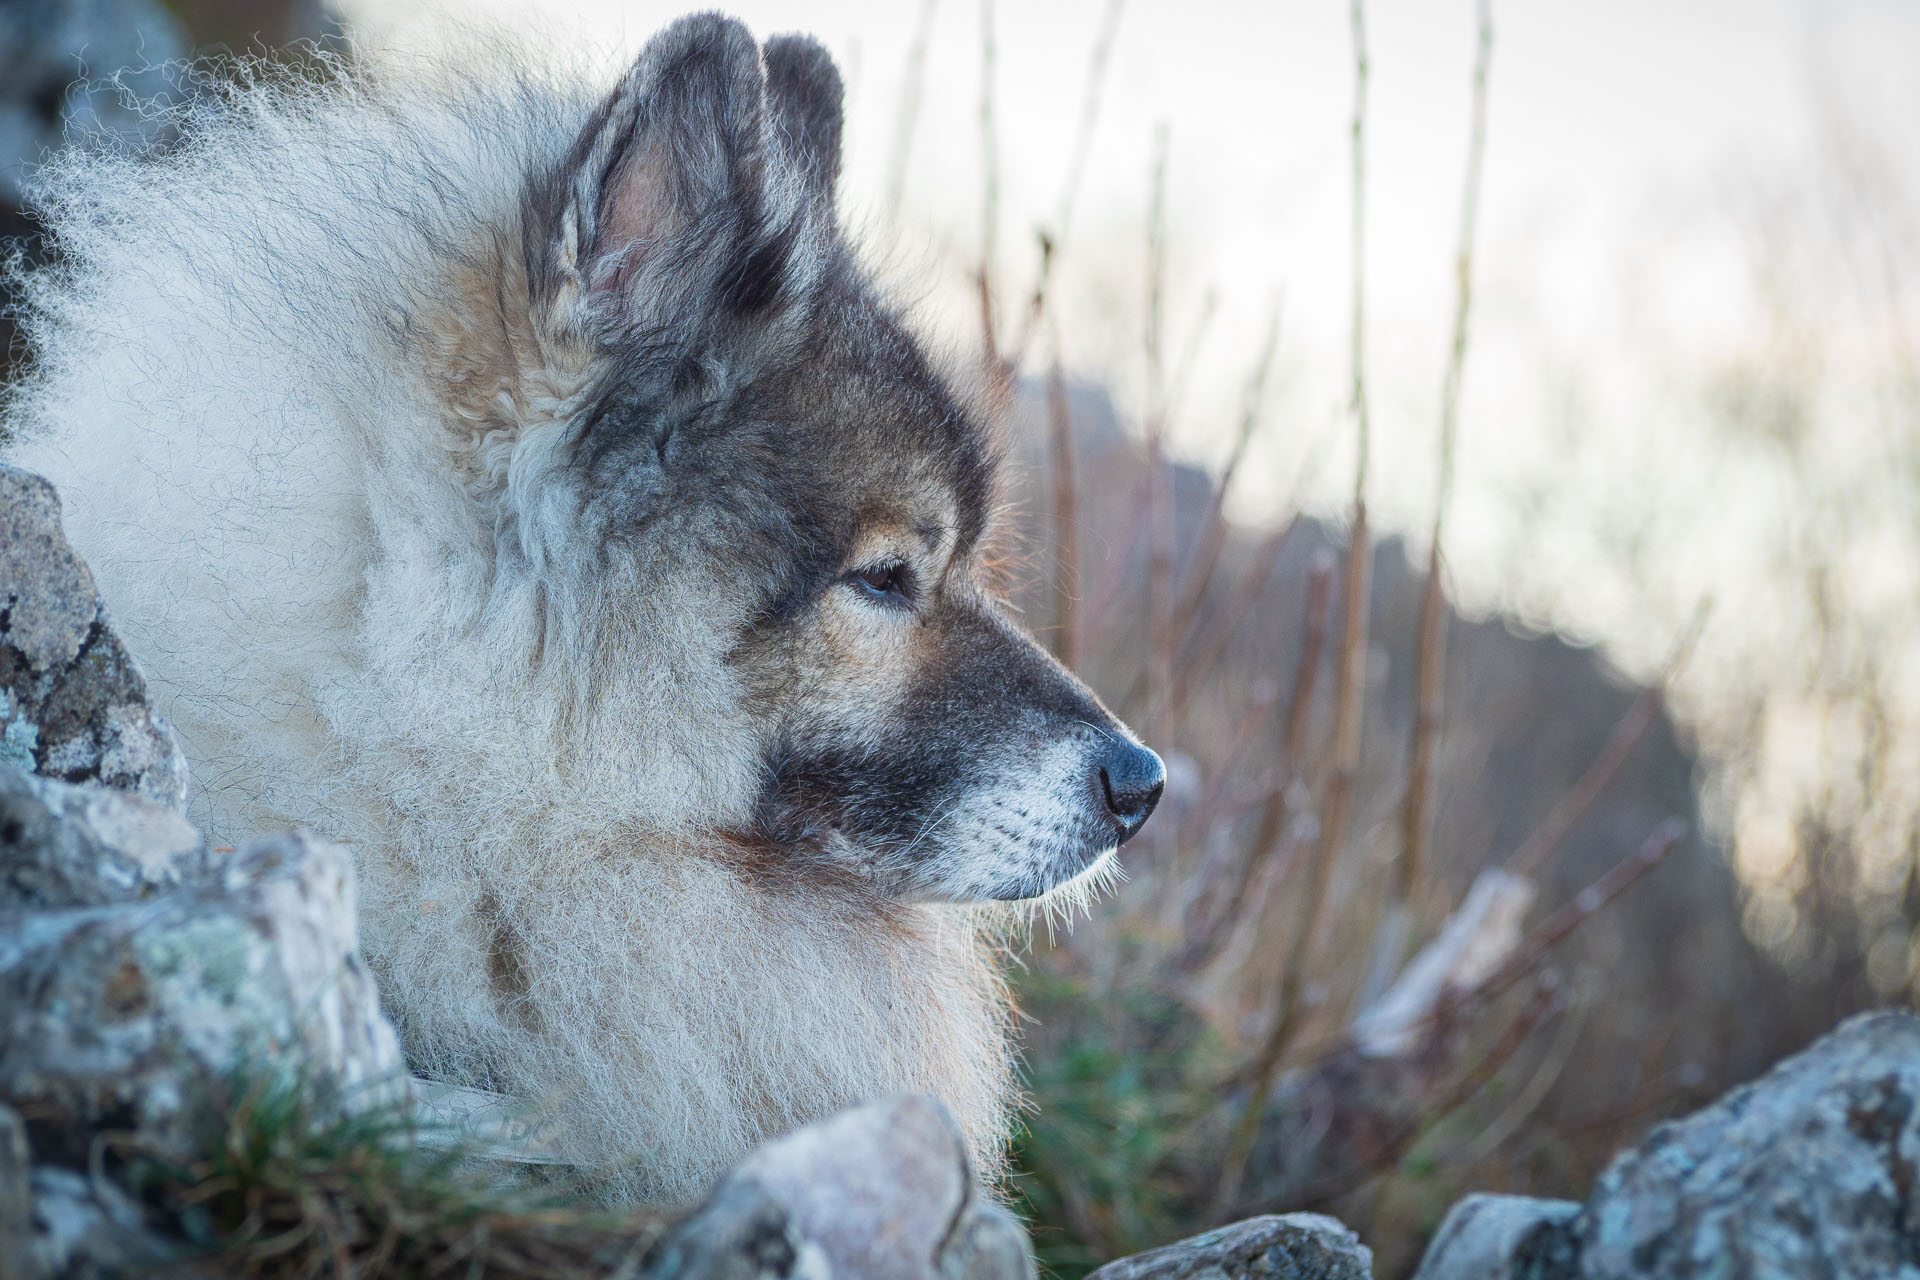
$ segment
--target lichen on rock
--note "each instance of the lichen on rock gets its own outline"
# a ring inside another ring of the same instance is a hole
[[[89,570],[61,533],[59,500],[51,485],[39,477],[0,463],[0,763],[58,780],[131,790],[172,808],[184,808],[188,786],[187,763],[172,729],[152,707],[142,674],[111,628]]]

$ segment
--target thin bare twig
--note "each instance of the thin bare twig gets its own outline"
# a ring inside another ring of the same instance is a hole
[[[983,168],[980,260],[977,278],[982,332],[982,359],[996,394],[1005,391],[1008,380],[999,351],[992,279],[996,264],[999,214],[999,163],[995,105],[997,50],[994,25],[993,0],[980,0],[981,46],[981,80],[979,115]]]
[[[905,74],[895,119],[886,190],[886,205],[890,220],[897,220],[904,191],[905,180],[925,82],[925,66],[938,0],[922,0],[918,22],[906,55]]]
[[[1094,627],[1107,616],[1121,590],[1136,542],[1148,523],[1146,504],[1152,488],[1152,470],[1142,465],[1128,495],[1125,507],[1126,524],[1108,544],[1109,554],[1103,564],[1101,573],[1086,597],[1081,611],[1084,627]]]
[[[1166,449],[1167,389],[1164,339],[1166,224],[1165,202],[1168,130],[1163,122],[1156,127],[1150,161],[1149,208],[1147,226],[1147,290],[1144,340],[1147,387],[1147,464],[1149,468],[1151,528],[1148,564],[1149,650],[1147,723],[1156,735],[1166,730],[1165,713],[1171,696],[1173,607],[1171,575],[1174,532],[1170,467]]]
[[[1190,558],[1183,576],[1176,611],[1178,617],[1193,619],[1183,640],[1191,642],[1198,624],[1197,608],[1210,582],[1228,531],[1223,511],[1235,479],[1261,419],[1266,390],[1279,339],[1282,309],[1276,300],[1263,346],[1245,393],[1239,425],[1231,448],[1215,485],[1209,510],[1205,519],[1203,540]]]
[[[1179,969],[1187,973],[1213,959],[1220,942],[1236,932],[1252,907],[1251,888],[1262,867],[1279,852],[1287,831],[1290,806],[1289,794],[1296,781],[1310,723],[1320,661],[1327,630],[1334,562],[1323,550],[1310,566],[1303,615],[1302,636],[1283,727],[1281,749],[1256,828],[1237,878],[1218,915],[1196,929],[1181,954]]]
[[[1654,870],[1687,833],[1687,824],[1676,815],[1659,824],[1639,848],[1575,896],[1524,937],[1505,962],[1473,988],[1461,994],[1456,1004],[1462,1006],[1493,998],[1526,973],[1576,928]]]
[[[1167,388],[1165,418],[1169,428],[1177,419],[1207,337],[1218,308],[1219,298],[1218,289],[1209,287],[1202,298],[1201,307],[1173,368],[1173,375]]]
[[[1686,663],[1711,611],[1711,601],[1703,601],[1670,655],[1662,681],[1640,692],[1616,725],[1602,749],[1572,790],[1565,794],[1551,812],[1507,859],[1507,868],[1522,876],[1533,876],[1557,849],[1580,819],[1605,791],[1664,705],[1665,693]]]
[[[1391,981],[1400,964],[1411,927],[1411,904],[1426,858],[1430,839],[1434,762],[1442,723],[1446,615],[1442,582],[1444,526],[1453,482],[1460,391],[1467,348],[1472,296],[1472,266],[1485,142],[1487,93],[1492,47],[1492,0],[1478,0],[1478,44],[1472,84],[1472,120],[1455,263],[1456,293],[1452,339],[1441,398],[1438,478],[1426,577],[1416,636],[1415,711],[1409,747],[1408,781],[1403,803],[1400,857],[1376,937],[1359,1005],[1366,1007]]]
[[[1214,670],[1233,635],[1257,603],[1277,568],[1290,529],[1285,522],[1279,522],[1256,549],[1222,608],[1210,617],[1196,640],[1190,636],[1186,645],[1175,648],[1185,654],[1174,677],[1169,718],[1173,726],[1183,724],[1193,688],[1190,674],[1203,675]],[[1195,616],[1187,608],[1175,608],[1176,620]]]
[[[1453,991],[1423,1017],[1409,1022],[1409,1028],[1422,1028],[1457,1019],[1462,1012],[1488,1002],[1523,977],[1570,934],[1656,868],[1686,834],[1686,823],[1676,816],[1658,824],[1641,845],[1580,892],[1520,940],[1504,962],[1471,988]],[[1353,1047],[1351,1028],[1344,1029],[1308,1044],[1294,1055],[1299,1062],[1309,1066]]]
[[[1288,1044],[1301,1024],[1304,972],[1324,909],[1334,861],[1345,842],[1360,748],[1361,695],[1368,614],[1368,531],[1366,496],[1370,428],[1366,396],[1364,326],[1365,130],[1368,63],[1363,0],[1349,0],[1355,74],[1351,135],[1352,183],[1352,401],[1358,451],[1344,589],[1341,642],[1336,665],[1332,768],[1322,826],[1309,869],[1309,883],[1302,916],[1281,977],[1280,1003],[1273,1026],[1253,1063],[1248,1097],[1225,1154],[1212,1205],[1216,1219],[1237,1201],[1246,1164],[1280,1064]]]
[[[1557,984],[1544,974],[1515,1017],[1503,1028],[1477,1060],[1378,1146],[1368,1159],[1350,1168],[1336,1172],[1287,1195],[1288,1209],[1316,1209],[1364,1185],[1401,1160],[1435,1126],[1479,1093],[1508,1063],[1540,1024],[1561,1009],[1564,1000]],[[1244,1216],[1272,1210],[1256,1202],[1234,1208],[1234,1216]]]
[[[1073,431],[1070,400],[1056,329],[1051,336],[1051,356],[1047,386],[1048,394],[1053,546],[1054,628],[1054,653],[1062,664],[1072,669],[1078,663],[1078,629],[1079,577],[1078,514]]]
[[[1283,731],[1281,760],[1284,767],[1296,771],[1304,753],[1320,659],[1326,633],[1334,560],[1330,552],[1320,549],[1309,566],[1307,609],[1302,646]]]
[[[1124,0],[1109,0],[1091,53],[1081,113],[1067,167],[1060,200],[1052,226],[1040,233],[1043,250],[1024,321],[1009,352],[1009,363],[1016,369],[1022,364],[1041,321],[1058,253],[1067,238],[1100,114],[1109,61],[1124,6]]]

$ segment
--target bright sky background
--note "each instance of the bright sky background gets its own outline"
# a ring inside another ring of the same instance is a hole
[[[1071,363],[1137,406],[1148,154],[1156,125],[1169,127],[1170,345],[1180,348],[1211,291],[1219,300],[1178,429],[1189,452],[1218,448],[1275,299],[1284,290],[1286,319],[1272,461],[1248,489],[1260,506],[1287,490],[1302,458],[1336,448],[1346,369],[1351,63],[1347,6],[1337,0],[1249,4],[1210,0],[1128,0],[1122,12],[1094,146],[1062,266],[1063,328]],[[1487,326],[1524,311],[1527,335],[1580,344],[1589,328],[1619,318],[1622,262],[1664,207],[1710,199],[1743,174],[1802,167],[1822,144],[1822,112],[1906,122],[1902,154],[1920,154],[1920,5],[1890,0],[1537,0],[1496,6],[1496,45],[1479,263]],[[1451,268],[1468,117],[1474,10],[1467,0],[1377,0],[1367,7],[1372,66],[1368,223],[1370,344],[1383,453],[1379,501],[1389,517],[1421,524],[1431,469],[1391,463],[1431,438],[1453,292]],[[937,0],[901,217],[888,219],[884,196],[907,59],[924,0],[743,0],[730,6],[759,32],[811,30],[838,54],[850,85],[846,209],[958,339],[972,338],[973,312],[962,281],[980,246],[981,0]],[[1053,221],[1106,0],[1012,3],[995,5],[1003,277],[1023,283],[1032,271],[1032,228]],[[455,11],[406,0],[346,0],[348,18],[378,38],[429,41],[451,21],[507,24],[539,41],[584,47],[609,62],[626,58],[682,5],[621,0],[474,0]],[[1703,346],[1739,343],[1744,300],[1707,244],[1680,281],[1662,279],[1659,300]],[[1471,363],[1461,486],[1471,509],[1480,455],[1509,452],[1528,428],[1500,410],[1517,393],[1492,346]],[[1337,451],[1317,470],[1316,506],[1331,500],[1346,462]]]

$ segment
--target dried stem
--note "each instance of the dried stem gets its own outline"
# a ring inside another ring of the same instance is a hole
[[[1472,297],[1473,264],[1486,135],[1487,94],[1493,39],[1491,0],[1478,0],[1478,37],[1472,96],[1471,128],[1455,264],[1456,295],[1451,347],[1443,391],[1440,428],[1440,462],[1434,520],[1434,542],[1438,545],[1450,498],[1455,465],[1458,407],[1468,342]]]
[[[1276,301],[1261,354],[1246,388],[1238,429],[1226,461],[1216,483],[1204,527],[1203,539],[1190,559],[1184,573],[1175,612],[1178,617],[1191,619],[1185,642],[1193,639],[1199,604],[1211,580],[1228,531],[1223,509],[1260,420],[1267,386],[1278,343],[1282,312],[1280,303]],[[1199,664],[1195,669],[1208,670],[1208,664]]]
[[[1661,822],[1635,851],[1579,893],[1523,938],[1505,962],[1474,988],[1462,994],[1455,1004],[1462,1006],[1482,1002],[1504,991],[1532,968],[1570,933],[1657,867],[1686,834],[1687,824],[1676,815]]]
[[[1283,731],[1281,760],[1283,767],[1295,772],[1304,753],[1320,659],[1326,633],[1334,560],[1323,548],[1314,558],[1309,568],[1307,609],[1302,645],[1289,702],[1286,722]]]
[[[1165,713],[1171,694],[1173,607],[1171,575],[1174,532],[1170,467],[1166,449],[1167,391],[1164,337],[1166,224],[1165,201],[1168,131],[1164,122],[1156,127],[1151,157],[1147,243],[1147,292],[1144,340],[1147,386],[1147,464],[1149,468],[1151,529],[1148,565],[1149,650],[1147,723],[1152,734],[1166,731]]]
[[[1254,554],[1223,607],[1209,619],[1197,639],[1190,635],[1185,646],[1176,646],[1176,651],[1187,654],[1174,678],[1169,718],[1172,725],[1183,724],[1193,689],[1188,673],[1203,675],[1214,670],[1231,638],[1256,604],[1276,569],[1288,534],[1288,527],[1283,523],[1271,530]],[[1189,607],[1176,607],[1176,620],[1195,618]]]
[[[1686,823],[1676,816],[1659,823],[1641,845],[1576,895],[1519,941],[1504,962],[1471,988],[1452,991],[1423,1017],[1408,1023],[1412,1028],[1430,1027],[1457,1022],[1463,1012],[1485,1005],[1525,976],[1574,931],[1656,868],[1686,834]],[[1353,1048],[1349,1028],[1310,1044],[1297,1055],[1304,1064],[1313,1065]]]
[[[1507,868],[1520,876],[1533,876],[1562,843],[1573,828],[1609,786],[1642,736],[1655,721],[1664,702],[1665,693],[1687,661],[1709,614],[1711,603],[1703,601],[1669,658],[1663,680],[1639,693],[1613,730],[1602,749],[1572,790],[1565,794],[1551,812],[1507,859]]]
[[[1091,53],[1081,113],[1053,226],[1040,234],[1044,248],[1025,318],[1008,355],[1008,363],[1017,369],[1022,363],[1042,319],[1058,251],[1068,234],[1100,114],[1108,64],[1124,6],[1124,0],[1109,0]]]
[[[1443,680],[1445,637],[1445,614],[1440,543],[1430,544],[1426,581],[1416,635],[1416,704],[1410,759],[1408,787],[1402,817],[1402,851],[1394,887],[1394,903],[1404,908],[1411,900],[1425,860],[1430,835],[1433,767],[1443,712]]]
[[[997,51],[992,0],[981,0],[981,81],[979,116],[983,167],[980,259],[977,279],[981,317],[983,365],[988,372],[991,388],[1003,404],[1008,381],[999,350],[992,279],[997,258],[1000,182],[995,102]]]
[[[1322,918],[1334,863],[1346,839],[1359,756],[1362,683],[1367,642],[1369,550],[1366,493],[1370,438],[1364,359],[1365,135],[1368,67],[1363,0],[1350,0],[1355,75],[1351,137],[1352,181],[1352,411],[1356,427],[1357,453],[1351,527],[1343,589],[1343,622],[1336,668],[1332,768],[1319,838],[1309,868],[1309,883],[1302,916],[1282,974],[1279,1010],[1271,1031],[1253,1062],[1247,1099],[1227,1149],[1212,1207],[1217,1219],[1234,1204],[1280,1062],[1300,1025],[1304,972]]]
[[[1468,341],[1472,296],[1472,267],[1485,143],[1487,92],[1492,46],[1491,0],[1478,0],[1478,40],[1472,87],[1471,127],[1455,263],[1456,293],[1452,338],[1441,397],[1438,478],[1426,576],[1416,638],[1415,716],[1410,737],[1408,779],[1403,805],[1400,856],[1378,930],[1360,1005],[1364,1008],[1390,982],[1401,961],[1411,925],[1411,904],[1427,855],[1431,832],[1434,762],[1442,724],[1446,616],[1442,583],[1444,525],[1453,483],[1460,392]]]
[[[1476,1095],[1506,1066],[1532,1033],[1562,1007],[1563,999],[1557,984],[1545,975],[1514,1017],[1496,1036],[1479,1058],[1379,1145],[1366,1160],[1348,1169],[1337,1171],[1287,1196],[1287,1209],[1316,1209],[1362,1186],[1396,1164],[1434,1127]],[[1234,1217],[1275,1211],[1257,1202],[1234,1208]]]
[[[1225,742],[1225,759],[1238,760],[1247,758],[1253,747],[1255,736],[1263,723],[1270,718],[1278,691],[1272,680],[1262,679],[1254,682]],[[1212,772],[1205,780],[1199,801],[1181,822],[1174,849],[1183,850],[1198,845],[1205,825],[1217,820],[1227,805],[1227,790],[1232,780],[1229,770],[1222,768]]]
[[[1184,403],[1186,390],[1191,384],[1192,376],[1218,308],[1219,297],[1217,289],[1209,287],[1203,296],[1200,310],[1182,348],[1166,393],[1166,407],[1164,416],[1169,426],[1176,420],[1180,406]]]
[[[1078,516],[1073,431],[1070,400],[1056,329],[1051,335],[1051,359],[1047,379],[1052,507],[1054,612],[1054,653],[1061,663],[1072,669],[1078,663],[1078,632],[1079,575]]]
[[[890,220],[897,220],[904,191],[905,179],[925,84],[925,66],[938,0],[923,0],[914,35],[906,55],[905,76],[896,113],[886,188],[887,209]]]
[[[1186,973],[1210,960],[1221,941],[1235,933],[1251,908],[1250,890],[1262,867],[1279,852],[1287,832],[1290,805],[1289,794],[1297,779],[1310,723],[1319,666],[1327,631],[1334,562],[1323,551],[1310,567],[1303,615],[1302,636],[1283,727],[1281,749],[1255,831],[1231,892],[1224,900],[1220,914],[1198,929],[1183,950],[1179,968]]]
[[[1147,522],[1146,502],[1152,487],[1152,470],[1142,466],[1125,504],[1126,522],[1116,537],[1108,543],[1109,555],[1081,610],[1084,625],[1091,626],[1106,617],[1120,591],[1135,544]]]
[[[1355,85],[1351,132],[1352,188],[1351,265],[1352,313],[1351,352],[1351,407],[1356,427],[1358,452],[1354,487],[1356,508],[1364,506],[1370,447],[1370,421],[1366,389],[1364,326],[1365,280],[1365,185],[1364,150],[1368,69],[1362,0],[1351,0],[1350,9],[1355,65]]]

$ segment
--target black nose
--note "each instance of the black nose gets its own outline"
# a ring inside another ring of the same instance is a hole
[[[1122,739],[1113,742],[1100,769],[1100,777],[1107,806],[1120,827],[1119,843],[1123,843],[1137,833],[1145,823],[1160,799],[1165,786],[1165,770],[1159,755],[1145,747]]]

